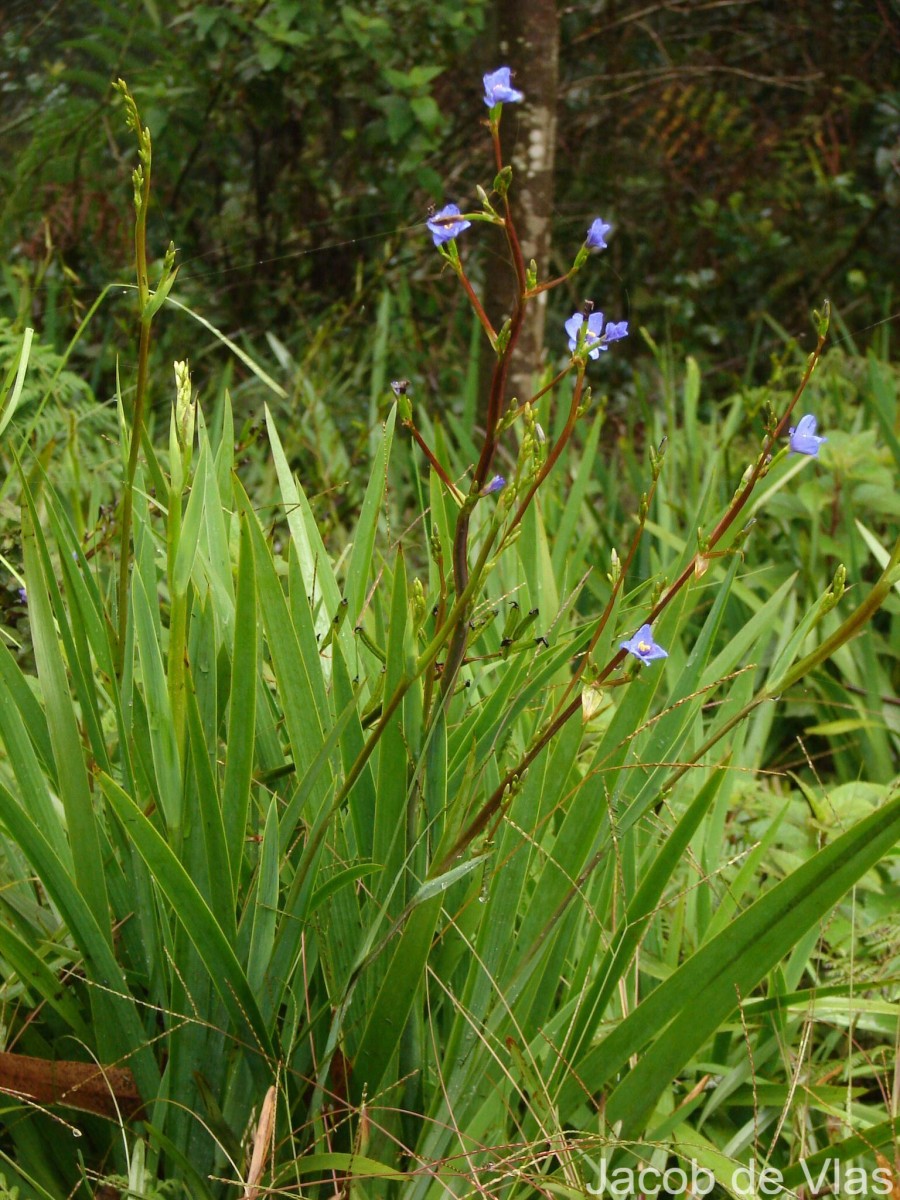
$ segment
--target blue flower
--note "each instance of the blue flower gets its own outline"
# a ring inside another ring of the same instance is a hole
[[[587,349],[591,359],[597,359],[601,351],[606,351],[608,348],[602,335],[604,317],[602,312],[590,313],[583,349]],[[577,349],[578,339],[584,320],[583,314],[579,312],[575,314],[565,322],[565,329],[569,336],[569,350],[574,353]]]
[[[621,648],[632,654],[645,664],[649,663],[655,659],[668,657],[668,653],[653,640],[651,624],[644,624],[631,639],[620,644]]]
[[[806,413],[800,420],[797,426],[789,429],[791,453],[799,453],[817,457],[820,445],[828,439],[816,435],[817,422],[815,416]]]
[[[606,235],[612,230],[612,226],[604,222],[601,218],[597,218],[592,223],[587,233],[585,245],[590,249],[602,250],[607,248],[607,244],[605,240]]]
[[[481,493],[482,496],[497,493],[505,487],[507,482],[505,478],[498,474],[491,479],[484,488]]]
[[[621,321],[617,323],[608,322],[606,328],[604,336],[607,343],[614,341],[619,340],[628,336],[628,321]]]
[[[461,217],[461,211],[457,205],[449,204],[433,215],[426,223],[429,230],[433,236],[434,245],[438,247],[456,238],[462,231],[471,226],[471,222]],[[461,218],[458,220],[451,220],[447,218]]]
[[[608,322],[604,331],[603,327],[604,317],[601,311],[588,316],[588,326],[583,348],[587,349],[590,359],[597,359],[600,353],[608,350],[610,343],[628,336],[628,321]],[[583,313],[576,313],[564,323],[569,337],[569,350],[574,353],[577,348],[579,335],[584,322]]]
[[[510,86],[511,78],[510,67],[500,67],[496,71],[484,75],[483,80],[485,91],[484,102],[490,108],[501,102],[511,103],[520,102],[524,99],[524,94]]]

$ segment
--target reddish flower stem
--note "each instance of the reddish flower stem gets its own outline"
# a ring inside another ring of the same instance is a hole
[[[767,439],[746,483],[743,488],[723,515],[710,536],[703,551],[696,552],[678,578],[654,606],[648,619],[651,624],[664,610],[694,572],[698,558],[708,556],[732,525],[745,506],[765,468],[774,445],[787,427],[792,413],[805,390],[820,357],[825,343],[825,334],[820,332],[815,348],[809,357],[806,370],[788,407]]]
[[[642,506],[643,515],[639,517],[639,521],[624,561],[620,567],[620,571],[596,629],[554,713],[554,719],[565,704],[567,698],[580,679],[601,636],[612,613],[616,598],[624,583],[637,551],[643,534],[650,505],[656,488],[657,478],[654,478],[646,497],[646,504]]]
[[[767,439],[747,482],[729,506],[710,536],[703,551],[695,553],[686,567],[653,608],[647,620],[651,624],[665,609],[693,575],[698,558],[707,556],[732,525],[745,506],[762,474],[772,448],[787,426],[792,412],[806,388],[820,356],[825,342],[825,334],[820,332],[816,347],[810,356],[806,370],[787,409]],[[433,878],[446,871],[464,850],[484,831],[501,808],[509,791],[515,787],[522,774],[546,746],[575,714],[581,710],[580,694],[554,715],[517,764],[507,772],[499,785],[469,823],[460,833],[440,863],[434,865],[429,873]],[[621,648],[608,662],[597,678],[598,683],[603,683],[625,658],[628,652]]]
[[[521,332],[525,311],[527,284],[525,263],[512,217],[508,196],[504,191],[505,230],[512,257],[518,285],[518,293],[505,344],[499,355],[493,371],[485,421],[485,438],[473,475],[470,493],[457,518],[453,550],[453,574],[457,598],[463,594],[469,584],[468,544],[471,516],[475,503],[489,476],[497,445],[499,424],[502,412],[511,359]],[[441,695],[444,700],[451,695],[458,672],[464,659],[468,630],[468,611],[462,611],[459,616],[452,632],[441,681]],[[498,124],[492,120],[491,131],[498,173],[503,167]]]
[[[496,349],[497,335],[489,319],[460,262],[456,272],[473,308],[475,313],[491,344],[492,348]]]
[[[536,285],[532,288],[527,290],[525,294],[525,299],[530,299],[542,293],[552,289],[567,281],[574,274],[574,270],[571,270],[564,275],[548,281]]]
[[[582,361],[578,366],[578,372],[573,390],[573,395],[565,427],[550,452],[546,461],[535,479],[529,487],[506,531],[504,541],[520,522],[539,488],[549,474],[568,442],[574,430],[583,391],[585,365]]]
[[[432,451],[411,419],[401,422],[408,429],[427,458],[432,468],[437,474],[457,502],[462,503],[463,498]]]

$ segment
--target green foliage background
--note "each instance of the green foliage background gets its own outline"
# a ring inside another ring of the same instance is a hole
[[[31,312],[61,349],[73,319],[128,260],[129,229],[124,213],[123,137],[109,114],[111,78],[128,78],[157,141],[154,245],[175,241],[184,264],[180,293],[218,324],[259,344],[269,330],[312,357],[323,325],[337,332],[348,351],[368,338],[375,297],[384,283],[435,278],[420,226],[430,202],[473,200],[481,99],[467,86],[472,72],[494,66],[492,6],[481,0],[415,5],[387,0],[361,6],[278,0],[203,5],[135,0],[119,5],[73,0],[62,6],[5,5],[0,27],[4,56],[0,230],[14,253],[6,268],[6,287],[21,318]],[[617,226],[603,281],[605,291],[632,323],[670,334],[708,370],[764,383],[773,337],[764,317],[806,337],[805,313],[826,294],[857,330],[889,315],[898,258],[900,119],[897,18],[886,5],[798,2],[789,6],[752,2],[693,6],[581,3],[562,10],[558,161],[553,238],[558,272],[598,209]],[[420,294],[408,319],[408,366],[447,386],[446,312],[435,336],[436,312]],[[113,365],[109,344],[93,353],[94,385]],[[573,292],[559,302],[562,317],[582,298]]]
[[[271,1193],[373,1197],[584,1195],[599,1164],[700,1160],[726,1196],[735,1162],[768,1162],[799,1186],[802,1160],[893,1161],[897,1132],[900,603],[897,576],[900,376],[891,352],[898,120],[893,18],[880,7],[827,5],[575,6],[564,12],[554,274],[564,271],[598,211],[617,225],[610,252],[552,298],[547,364],[566,364],[559,323],[588,291],[632,324],[632,338],[589,369],[596,391],[569,449],[473,596],[459,687],[437,706],[458,509],[407,433],[387,381],[410,376],[418,428],[451,479],[464,480],[481,447],[480,332],[421,228],[430,201],[471,198],[486,162],[478,68],[494,66],[488,5],[157,4],[6,8],[1,231],[5,248],[0,336],[0,551],[5,572],[0,655],[0,956],[5,1049],[39,1058],[127,1066],[145,1101],[139,1119],[112,1120],[10,1094],[0,1112],[4,1187],[42,1198],[97,1194],[225,1196],[250,1180],[257,1125],[270,1086],[278,1102],[257,1185]],[[108,87],[126,74],[154,136],[153,281],[171,236],[185,265],[153,321],[146,428],[132,492],[126,461],[137,390],[129,176],[135,155]],[[706,557],[703,539],[730,508],[770,413],[786,412],[811,349],[805,308],[826,290],[836,302],[830,344],[801,398],[829,438],[819,459],[782,458],[761,479],[737,527]],[[566,427],[566,403],[550,391],[535,409],[548,441],[521,417],[504,433],[497,463],[509,477],[535,470]],[[642,669],[603,668],[682,572],[689,579],[653,627],[669,658]],[[194,438],[185,438],[170,362],[189,357],[201,395]],[[471,519],[475,549],[502,528],[511,491],[477,500]],[[464,250],[475,281],[500,266],[470,236]],[[572,666],[593,639],[593,667],[571,692]],[[123,533],[123,493],[133,501],[133,540]],[[575,716],[541,740],[574,695]],[[662,471],[647,465],[668,437]]]

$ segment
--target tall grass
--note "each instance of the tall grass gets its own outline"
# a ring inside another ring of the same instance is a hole
[[[38,1198],[94,1194],[103,1182],[132,1194],[382,1196],[584,1196],[602,1165],[701,1163],[732,1194],[735,1163],[778,1166],[790,1188],[822,1160],[874,1162],[896,1137],[897,948],[890,935],[900,817],[892,721],[900,550],[856,517],[817,540],[814,521],[838,466],[835,430],[821,459],[771,457],[821,353],[821,343],[755,446],[739,409],[702,421],[694,367],[668,399],[668,451],[602,450],[603,406],[589,404],[585,345],[531,408],[506,404],[501,377],[515,346],[514,318],[486,423],[453,438],[403,391],[372,435],[368,477],[344,536],[328,545],[270,414],[265,427],[276,494],[248,494],[234,465],[235,428],[228,394],[208,417],[196,407],[186,364],[177,364],[168,448],[150,442],[139,409],[120,407],[122,494],[113,543],[87,547],[49,465],[9,423],[4,436],[15,467],[32,665],[0,646],[0,805],[4,882],[0,931],[7,1041],[2,1153],[6,1184]],[[802,703],[830,755],[813,771],[769,768],[787,744],[778,727]],[[870,404],[889,452],[896,453],[896,395],[876,362]],[[641,667],[620,645],[649,620],[668,657]],[[7,379],[6,412],[14,415],[30,352],[25,344]],[[486,489],[496,462],[509,463],[505,488]],[[141,290],[142,334],[159,295]],[[807,489],[808,520],[783,502]],[[844,570],[830,559],[836,542],[853,553]]]

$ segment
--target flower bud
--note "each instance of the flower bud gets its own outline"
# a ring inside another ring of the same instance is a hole
[[[418,631],[424,622],[427,611],[425,594],[423,585],[420,579],[417,578],[413,580],[412,588],[411,605],[414,631]]]
[[[846,566],[842,563],[837,566],[830,588],[823,599],[821,611],[822,615],[830,611],[837,605],[843,596],[846,582]]]
[[[830,322],[830,301],[825,298],[822,310],[814,310],[814,316],[817,334],[820,338],[824,338],[827,334]]]
[[[507,194],[512,178],[512,167],[507,165],[496,175],[493,184],[493,190],[503,197]]]
[[[668,437],[663,437],[658,447],[650,447],[650,451],[651,469],[654,480],[658,479],[661,469],[668,441]]]
[[[733,500],[737,499],[749,483],[754,471],[754,464],[750,464],[745,470],[742,476],[739,484],[734,493]]]
[[[188,360],[174,362],[176,384],[175,423],[178,442],[183,454],[192,448],[195,422],[195,404],[193,400]]]

